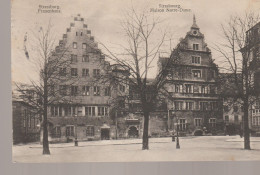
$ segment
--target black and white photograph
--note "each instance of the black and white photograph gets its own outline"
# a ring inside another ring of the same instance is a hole
[[[88,0],[11,0],[11,43],[12,141],[12,163],[68,163],[91,162],[156,162],[189,161],[260,161],[260,0],[198,0],[194,1],[174,0],[102,0],[98,1]]]

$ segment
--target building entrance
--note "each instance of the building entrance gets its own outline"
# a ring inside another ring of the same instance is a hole
[[[139,135],[137,127],[133,126],[131,126],[128,131],[128,136],[131,137],[137,138]]]

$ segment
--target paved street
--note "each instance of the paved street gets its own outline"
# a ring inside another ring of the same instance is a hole
[[[17,145],[13,146],[13,162],[30,162],[34,163],[43,162],[51,163],[49,162],[122,162],[145,161],[219,161],[223,160],[227,161],[246,160],[260,160],[260,137],[251,137],[251,146],[252,150],[243,150],[243,140],[238,136],[204,136],[200,137],[184,137],[180,138],[180,143],[181,149],[176,149],[176,142],[172,142],[170,138],[150,138],[150,150],[141,150],[141,139],[117,140],[92,141],[88,142],[79,142],[79,146],[75,147],[73,143],[50,144],[51,155],[42,155],[42,146],[38,143],[23,145]]]

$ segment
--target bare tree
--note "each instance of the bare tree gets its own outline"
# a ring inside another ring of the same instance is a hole
[[[126,68],[126,70],[129,70],[129,77],[127,83],[132,86],[136,88],[136,92],[140,95],[140,103],[144,120],[143,131],[143,138],[142,149],[144,150],[149,149],[149,135],[148,137],[149,119],[150,113],[153,111],[158,94],[161,87],[163,87],[166,73],[166,70],[164,69],[157,73],[157,77],[153,81],[149,83],[148,80],[148,75],[152,72],[152,68],[159,54],[160,49],[165,41],[166,36],[166,32],[159,30],[159,25],[161,21],[157,18],[150,16],[144,11],[141,13],[137,13],[133,7],[127,12],[124,19],[122,23],[123,32],[127,43],[126,45],[120,47],[123,53],[116,53],[107,48],[104,44],[101,43],[107,53],[106,55],[109,59],[118,64]],[[122,82],[121,80],[118,81]]]
[[[232,95],[235,102],[241,101],[244,109],[244,115],[243,119],[244,127],[244,149],[250,149],[250,140],[249,117],[249,112],[250,106],[254,101],[257,97],[255,93],[254,87],[253,76],[254,72],[251,68],[252,60],[252,50],[254,43],[248,38],[247,31],[251,29],[259,20],[259,15],[252,12],[248,12],[243,16],[231,16],[229,20],[225,23],[221,25],[222,29],[223,38],[223,42],[215,45],[215,50],[224,58],[223,65],[220,65],[220,68],[231,74],[230,78],[232,79],[230,85],[235,84],[235,88]],[[224,80],[220,78],[220,82]]]
[[[29,104],[34,107],[35,111],[42,117],[43,139],[43,154],[50,154],[48,136],[48,117],[49,113],[47,108],[55,104],[68,103],[71,101],[71,97],[67,94],[68,87],[77,82],[77,77],[73,77],[66,72],[70,71],[71,60],[70,55],[68,49],[69,47],[65,41],[63,40],[60,41],[58,46],[54,48],[55,44],[56,44],[54,36],[52,32],[52,26],[50,20],[47,28],[40,27],[40,30],[36,33],[32,32],[31,44],[25,54],[30,55],[29,60],[32,64],[34,69],[39,75],[38,80],[32,79],[30,80],[31,84],[27,85],[16,83],[17,88],[21,95],[20,97]]]

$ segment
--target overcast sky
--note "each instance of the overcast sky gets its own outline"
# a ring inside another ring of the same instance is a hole
[[[73,20],[72,17],[78,14],[85,18],[85,22],[88,26],[96,40],[103,43],[109,47],[113,48],[116,44],[120,44],[124,43],[122,36],[122,29],[120,25],[124,11],[131,7],[131,0],[72,0],[12,0],[12,28],[12,80],[22,82],[28,83],[30,79],[37,79],[38,75],[32,68],[31,61],[26,59],[23,49],[24,36],[27,31],[29,41],[31,36],[30,31],[38,31],[40,26],[46,26],[50,18],[54,25],[53,29],[58,40],[62,38],[62,34],[66,32],[66,29]],[[166,13],[156,12],[151,12],[153,15],[158,16],[164,21],[161,25],[167,29],[172,36],[172,47],[175,47],[178,40],[182,37],[189,31],[192,24],[193,14],[195,14],[200,31],[204,34],[209,47],[213,46],[217,42],[221,42],[220,37],[220,24],[227,20],[230,15],[242,14],[247,10],[252,9],[260,11],[260,0],[141,0],[132,0],[133,6],[138,9],[143,9],[158,8],[159,4],[168,5],[179,5],[184,9],[191,9],[191,12],[170,12]],[[60,7],[61,13],[38,13],[39,5],[51,5]],[[211,48],[213,58],[217,64],[222,61],[216,53]],[[169,42],[164,44],[163,52],[171,49]],[[154,77],[156,73],[156,68],[152,68],[150,77]]]

